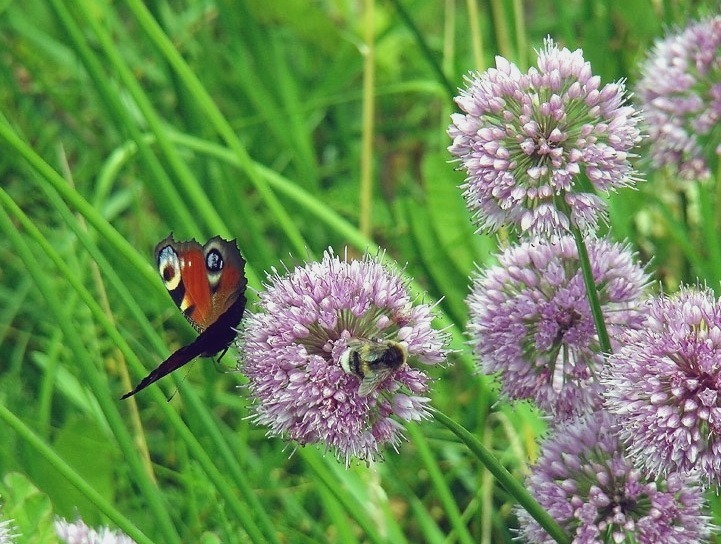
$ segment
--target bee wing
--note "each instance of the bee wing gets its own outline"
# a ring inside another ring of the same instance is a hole
[[[367,396],[374,391],[389,377],[395,372],[396,368],[382,368],[373,373],[367,374],[361,381],[358,391],[359,396]]]

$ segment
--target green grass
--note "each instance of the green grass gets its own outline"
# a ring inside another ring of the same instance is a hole
[[[364,116],[365,3],[288,1],[95,2],[90,0],[0,1],[0,500],[3,517],[14,517],[26,543],[55,542],[50,527],[54,514],[120,528],[139,542],[363,542],[500,543],[513,541],[515,498],[493,479],[459,438],[434,419],[411,427],[399,452],[387,451],[384,463],[346,467],[316,447],[295,448],[252,424],[240,373],[220,373],[205,359],[123,403],[118,397],[193,334],[167,295],[152,265],[152,247],[171,231],[179,238],[236,237],[247,260],[250,287],[260,291],[266,271],[317,257],[329,246],[356,254],[381,248],[413,278],[413,290],[438,304],[439,326],[448,326],[457,352],[448,366],[434,371],[433,405],[470,432],[518,479],[535,456],[544,424],[528,406],[498,404],[493,380],[475,375],[464,337],[469,273],[491,262],[495,239],[475,234],[457,186],[464,178],[449,162],[447,128],[454,93],[468,71],[486,69],[498,53],[527,68],[547,34],[572,49],[580,48],[604,82],[638,78],[638,62],[665,27],[683,23],[688,12],[705,13],[694,2],[606,1],[601,0],[467,3],[397,0],[375,3],[373,57],[375,123]],[[678,195],[656,174],[647,173],[638,191],[626,190],[610,198],[612,236],[631,241],[667,289],[700,278],[716,289],[721,279],[717,200],[700,198],[708,185]],[[688,200],[701,203],[694,218],[683,215]],[[361,190],[362,163],[370,174]]]

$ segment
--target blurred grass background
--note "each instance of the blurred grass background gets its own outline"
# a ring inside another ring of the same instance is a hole
[[[50,525],[54,514],[122,528],[138,542],[512,542],[514,502],[447,432],[432,421],[408,426],[408,442],[378,465],[345,467],[316,447],[296,449],[251,424],[238,372],[221,374],[208,359],[159,383],[127,403],[117,398],[193,334],[165,292],[152,263],[152,247],[171,231],[179,238],[235,237],[247,261],[251,287],[261,290],[264,271],[318,257],[327,246],[356,255],[381,247],[413,277],[428,301],[440,300],[439,323],[450,325],[457,353],[448,367],[434,371],[433,404],[473,432],[521,478],[544,425],[529,406],[497,404],[491,379],[475,377],[462,334],[469,272],[491,260],[495,239],[475,234],[458,188],[464,177],[449,162],[447,128],[456,90],[468,71],[488,68],[499,53],[526,70],[547,34],[571,49],[581,48],[604,83],[625,77],[632,87],[648,47],[667,29],[714,8],[691,1],[509,0],[427,2],[422,0],[281,2],[215,0],[98,2],[87,0],[0,1],[0,489],[3,516],[15,518],[24,542],[54,542]],[[715,192],[708,184],[679,190],[673,181],[650,172],[641,150],[637,164],[646,182],[611,198],[611,236],[631,241],[668,289],[699,277],[717,289],[721,271]]]

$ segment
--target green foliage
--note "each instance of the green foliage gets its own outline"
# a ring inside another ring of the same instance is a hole
[[[413,279],[413,290],[438,305],[439,325],[448,326],[456,351],[447,367],[434,370],[433,404],[476,436],[517,478],[523,475],[545,425],[529,407],[500,405],[489,378],[476,376],[464,340],[469,273],[491,261],[495,240],[476,234],[457,186],[464,180],[448,161],[446,129],[453,106],[451,93],[468,71],[488,67],[497,53],[525,66],[548,33],[573,50],[580,47],[604,81],[638,78],[637,63],[665,25],[683,22],[693,2],[585,1],[492,2],[479,5],[478,25],[471,24],[466,3],[397,0],[375,5],[375,94],[373,231],[362,234],[356,227],[363,213],[358,204],[363,125],[364,4],[344,2],[190,0],[185,2],[0,1],[0,491],[1,516],[15,519],[24,543],[56,542],[50,526],[55,515],[121,528],[139,542],[512,542],[515,520],[509,509],[517,501],[469,456],[465,445],[434,420],[407,428],[408,442],[378,465],[345,467],[322,451],[273,440],[251,422],[240,373],[218,374],[207,360],[156,384],[132,401],[119,402],[119,395],[193,334],[169,300],[150,261],[153,245],[171,231],[179,238],[236,237],[248,262],[250,286],[261,290],[264,272],[320,255],[328,246],[355,254],[381,249]],[[716,287],[721,277],[716,201],[648,178],[648,187],[610,197],[613,234],[631,241],[670,287],[700,276]],[[696,217],[684,216],[686,198],[698,204]]]
[[[49,497],[43,493],[23,474],[15,472],[8,472],[0,483],[0,496],[3,500],[3,519],[12,519],[17,532],[24,536],[23,541],[31,544],[57,541],[53,527],[54,516],[52,503]]]

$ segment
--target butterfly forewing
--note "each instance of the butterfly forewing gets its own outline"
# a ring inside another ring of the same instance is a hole
[[[203,248],[211,300],[209,321],[214,322],[232,306],[239,297],[243,296],[247,286],[247,280],[244,274],[245,263],[237,249],[234,242],[228,242],[217,236],[208,241]]]

